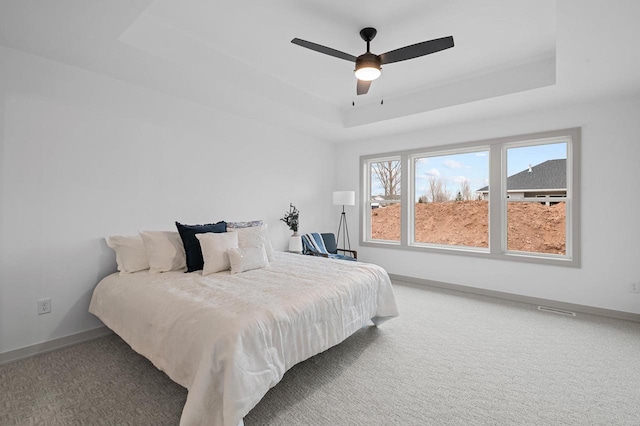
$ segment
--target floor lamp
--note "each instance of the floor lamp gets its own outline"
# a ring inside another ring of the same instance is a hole
[[[343,208],[347,205],[351,206],[355,205],[355,191],[335,191],[333,194],[333,205],[342,205],[342,210],[336,241],[339,245],[341,233],[342,235],[342,248],[347,250],[347,244],[350,251],[351,249],[350,244],[350,240],[347,223],[345,209]]]

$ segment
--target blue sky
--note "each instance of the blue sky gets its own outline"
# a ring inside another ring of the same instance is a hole
[[[469,182],[470,188],[473,193],[488,184],[489,174],[489,151],[480,151],[469,153],[422,158],[416,160],[416,198],[427,193],[430,177],[435,177],[443,180],[453,198],[460,189],[461,184],[465,180]],[[558,143],[554,144],[538,145],[526,147],[509,148],[507,152],[507,171],[508,177],[527,169],[531,163],[532,167],[547,160],[566,158],[566,143]]]
[[[465,181],[469,182],[472,193],[488,184],[489,174],[489,154],[487,150],[478,152],[422,158],[416,160],[416,199],[428,192],[429,184],[429,179],[432,177],[442,180],[453,197],[460,189],[461,184]]]
[[[550,159],[567,159],[566,149],[567,149],[566,143],[557,143],[555,144],[539,145],[526,147],[512,148],[508,149],[507,156],[507,172],[508,176],[515,174],[527,169],[530,165],[534,166]]]

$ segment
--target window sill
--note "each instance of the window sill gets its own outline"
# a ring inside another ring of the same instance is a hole
[[[573,258],[565,257],[557,257],[550,255],[520,252],[500,253],[492,253],[487,249],[475,249],[471,247],[459,248],[442,247],[432,246],[402,245],[398,242],[391,243],[387,242],[369,241],[360,241],[360,246],[364,247],[379,248],[386,248],[414,252],[418,252],[460,256],[466,256],[492,260],[504,260],[535,264],[557,266],[580,268],[580,264],[579,260],[575,255]]]

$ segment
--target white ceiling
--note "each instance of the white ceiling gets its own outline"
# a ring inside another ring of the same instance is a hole
[[[350,108],[355,97],[354,63],[326,56],[291,44],[291,39],[297,37],[341,50],[356,56],[366,51],[366,45],[358,32],[367,25],[378,28],[378,35],[371,44],[374,53],[381,53],[422,41],[453,35],[457,47],[440,53],[384,67],[385,76],[372,87],[379,90],[384,84],[385,95],[395,96],[516,63],[528,62],[534,58],[555,56],[555,0],[528,0],[438,1],[408,0],[401,2],[382,0],[356,1],[274,1],[239,2],[213,2],[209,0],[191,0],[188,7],[174,0],[157,0],[146,10],[146,14],[219,52],[292,85],[338,108]],[[379,102],[380,98],[379,93],[358,97],[358,103]],[[172,52],[164,52],[169,58]]]
[[[638,0],[443,0],[365,1],[289,0],[225,2],[206,0],[69,0],[63,1],[3,0],[0,4],[0,44],[133,83],[199,103],[337,141],[415,129],[443,123],[582,100],[593,97],[640,91],[639,27],[634,24],[640,10]],[[370,48],[377,54],[415,43],[452,34],[456,47],[429,56],[384,66],[382,78],[374,82],[369,94],[356,97],[352,63],[290,44],[294,36],[358,56],[366,47],[358,32],[368,25],[379,31]]]

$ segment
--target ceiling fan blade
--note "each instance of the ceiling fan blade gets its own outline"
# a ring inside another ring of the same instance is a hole
[[[357,95],[360,95],[367,94],[371,84],[371,81],[369,81],[357,80]]]
[[[295,38],[290,41],[294,44],[316,51],[324,54],[342,59],[349,61],[354,62],[356,61],[356,57],[352,55],[324,46],[314,43],[296,38]]]
[[[440,38],[415,44],[387,52],[379,55],[382,64],[392,63],[406,60],[430,54],[453,47],[454,47],[454,41],[452,36]]]

